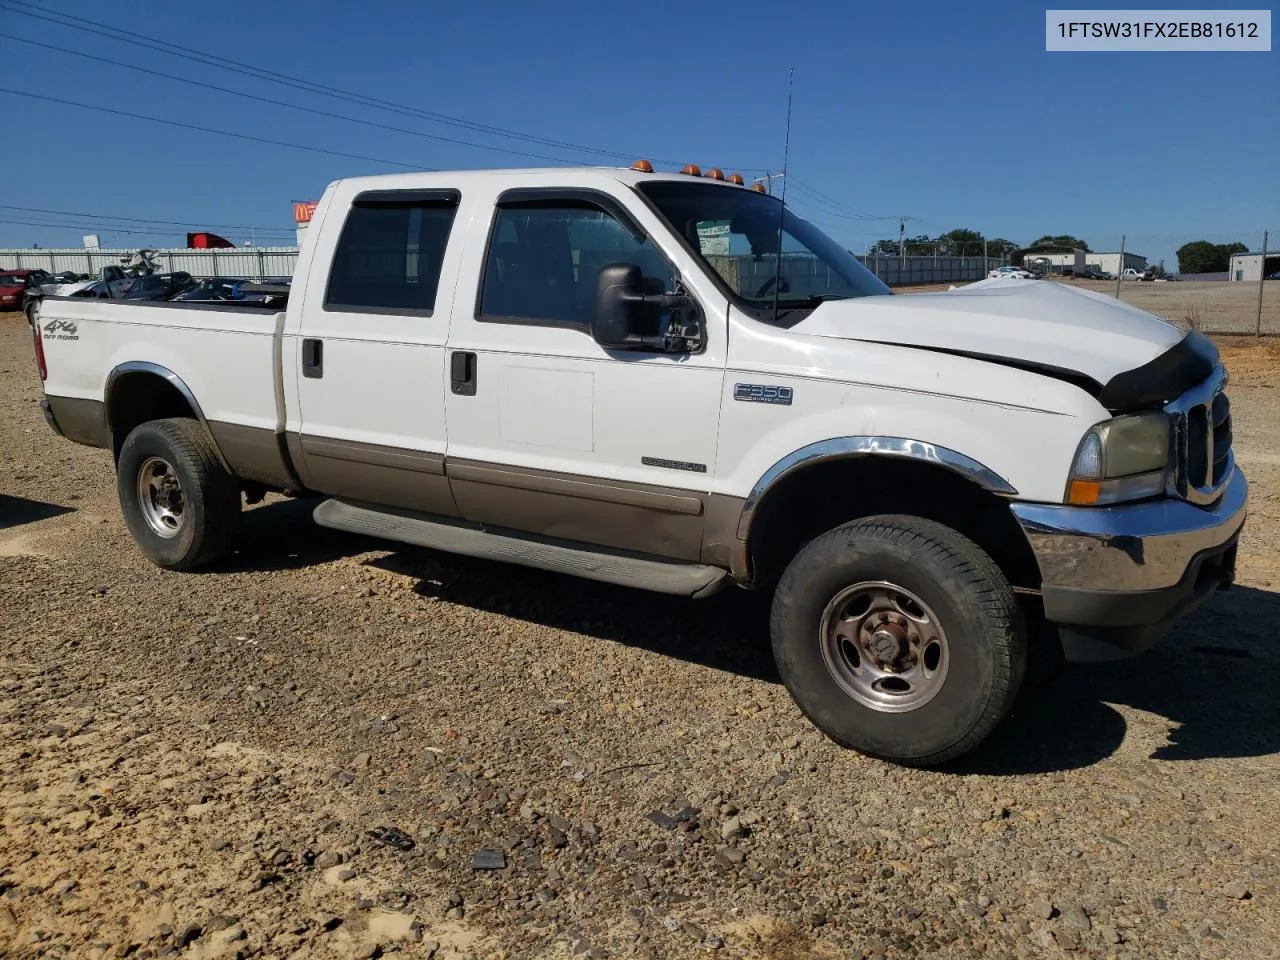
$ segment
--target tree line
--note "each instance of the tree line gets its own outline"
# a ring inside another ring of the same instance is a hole
[[[1230,266],[1230,258],[1232,254],[1249,252],[1245,244],[1238,242],[1227,244],[1215,244],[1208,241],[1200,240],[1186,243],[1176,251],[1179,264],[1179,273],[1215,273],[1228,271]]]
[[[1019,244],[1001,237],[987,238],[981,232],[965,228],[957,228],[933,237],[925,235],[904,238],[901,251],[896,239],[879,240],[872,248],[871,253],[883,256],[931,256],[935,253],[951,256],[986,256],[1000,260],[1018,248]],[[1045,235],[1036,240],[1031,246],[1051,245],[1090,250],[1087,243],[1069,235]]]

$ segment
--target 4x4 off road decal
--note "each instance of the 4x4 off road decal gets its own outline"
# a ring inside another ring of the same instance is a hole
[[[74,341],[79,339],[77,332],[77,326],[75,322],[67,320],[59,320],[55,319],[44,324],[42,328],[44,334],[47,339],[58,340],[69,340]]]

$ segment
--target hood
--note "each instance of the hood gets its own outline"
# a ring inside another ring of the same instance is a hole
[[[1076,382],[1096,396],[1118,375],[1149,364],[1184,340],[1184,333],[1173,325],[1111,297],[1049,281],[1000,279],[982,281],[939,293],[872,297],[824,303],[791,329],[795,333],[912,346],[974,357],[1040,371]]]
[[[47,283],[33,289],[43,296],[69,296],[79,291],[87,289],[95,285],[101,281],[94,279],[69,283]]]

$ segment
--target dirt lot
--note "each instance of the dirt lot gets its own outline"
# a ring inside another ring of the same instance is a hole
[[[979,756],[950,771],[906,771],[838,750],[805,723],[778,682],[768,655],[762,603],[738,592],[690,603],[346,537],[312,526],[307,502],[273,501],[247,512],[242,550],[221,570],[170,575],[145,563],[119,520],[109,454],[57,440],[42,421],[26,323],[0,315],[0,905],[0,954],[11,957],[754,957],[1274,957],[1280,937],[1280,647],[1280,346],[1228,345],[1238,454],[1253,483],[1252,516],[1241,549],[1240,584],[1177,629],[1155,652],[1131,662],[1070,670],[1029,698]],[[368,835],[389,825],[416,842],[403,852]]]
[[[1163,282],[1121,281],[1121,300],[1186,327],[1194,326],[1205,332],[1221,334],[1253,334],[1256,328],[1258,288],[1256,283],[1206,282]],[[1268,282],[1263,289],[1262,331],[1269,335],[1280,334],[1280,282]],[[1054,280],[1109,295],[1115,292],[1115,281]],[[899,294],[947,290],[949,284],[932,284],[898,289]]]

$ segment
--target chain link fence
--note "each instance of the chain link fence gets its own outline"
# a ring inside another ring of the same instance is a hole
[[[1103,238],[1102,243],[1090,244],[1106,251],[1124,251],[1128,262],[1135,255],[1146,264],[1147,271],[1139,270],[1141,278],[1123,278],[1101,281],[1062,277],[1060,281],[1107,294],[1187,329],[1195,329],[1207,334],[1280,336],[1280,278],[1265,279],[1280,273],[1280,240],[1273,231],[1251,230],[1234,233],[1212,233],[1189,243],[1186,235],[1132,234]],[[1191,266],[1193,271],[1181,272],[1184,266]]]
[[[158,250],[154,259],[165,272],[186,272],[198,277],[230,277],[250,279],[292,276],[297,256],[297,247],[256,247],[251,248],[197,249],[178,248]],[[55,274],[69,271],[80,274],[98,275],[103,266],[121,265],[122,259],[136,253],[138,249],[47,249],[15,248],[0,250],[0,269],[39,269]]]

